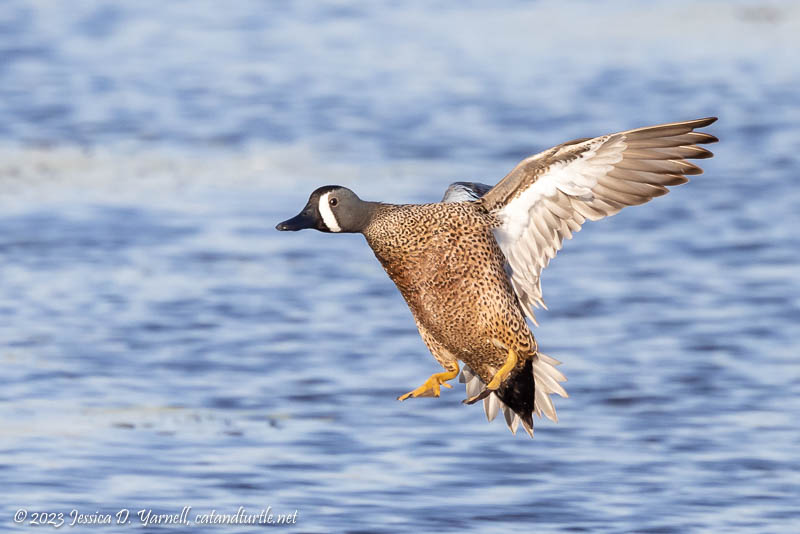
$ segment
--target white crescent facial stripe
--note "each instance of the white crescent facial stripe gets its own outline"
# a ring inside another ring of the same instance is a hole
[[[331,232],[340,232],[341,230],[329,204],[329,198],[331,191],[322,195],[321,196],[319,202],[319,211],[325,224]]]

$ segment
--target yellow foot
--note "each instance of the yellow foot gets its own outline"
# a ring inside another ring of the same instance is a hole
[[[512,349],[508,347],[508,355],[506,361],[496,373],[492,379],[487,385],[486,389],[491,390],[497,390],[503,381],[511,372],[516,367],[518,360],[518,354]]]
[[[440,385],[452,389],[452,385],[446,383],[447,380],[451,380],[457,376],[459,371],[458,365],[456,362],[454,369],[446,372],[432,374],[420,387],[399,397],[398,400],[403,401],[408,398],[421,397],[440,397]]]
[[[462,401],[465,404],[473,404],[485,398],[493,391],[497,390],[505,379],[517,365],[518,359],[518,354],[512,348],[507,348],[508,353],[506,361],[496,373],[484,390],[477,394]]]

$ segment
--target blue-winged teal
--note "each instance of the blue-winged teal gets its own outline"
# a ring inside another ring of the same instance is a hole
[[[482,399],[490,422],[502,408],[509,428],[515,433],[520,423],[533,436],[532,413],[557,420],[550,394],[567,395],[560,383],[567,379],[555,367],[559,362],[539,352],[525,316],[535,322],[533,308],[544,307],[539,275],[561,247],[584,222],[613,215],[626,206],[641,204],[668,192],[667,187],[687,183],[686,175],[700,174],[702,169],[685,160],[712,157],[712,153],[698,145],[718,141],[714,136],[693,130],[713,124],[715,117],[654,126],[565,143],[523,160],[494,187],[460,182],[451,185],[442,203],[415,205],[398,205],[363,201],[346,187],[326,186],[315,190],[300,214],[277,225],[278,231],[312,228],[325,232],[361,232],[409,305],[424,343],[446,371],[434,374],[418,388],[398,398],[439,396],[440,388],[459,374],[459,360],[465,364],[460,380],[466,383],[468,405]]]

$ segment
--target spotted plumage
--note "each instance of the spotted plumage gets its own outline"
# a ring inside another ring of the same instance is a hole
[[[544,306],[539,278],[543,268],[586,219],[595,220],[615,213],[625,206],[643,203],[667,192],[666,187],[686,182],[685,174],[700,174],[700,169],[685,159],[710,157],[712,153],[695,145],[717,141],[712,135],[692,131],[716,120],[712,118],[657,126],[569,142],[524,160],[494,187],[461,181],[451,185],[440,204],[400,205],[363,201],[349,189],[339,186],[325,186],[314,191],[302,213],[278,225],[279,230],[317,229],[326,232],[362,232],[374,253],[407,302],[424,342],[445,371],[431,376],[422,386],[400,397],[439,396],[440,388],[459,373],[459,361],[465,363],[460,380],[466,383],[469,404],[482,400],[490,421],[501,411],[513,433],[520,423],[533,436],[533,413],[557,420],[550,394],[567,395],[560,383],[566,380],[556,368],[559,362],[539,352],[525,316],[534,321],[533,308]]]
[[[433,343],[427,343],[440,363],[455,357],[467,364],[488,383],[495,369],[504,363],[507,352],[491,343],[493,338],[529,357],[535,350],[535,343],[517,303],[505,271],[505,259],[491,232],[493,217],[476,202],[419,205],[381,206],[364,232],[367,241],[389,276],[396,284],[427,336],[438,341],[450,354],[439,354]]]

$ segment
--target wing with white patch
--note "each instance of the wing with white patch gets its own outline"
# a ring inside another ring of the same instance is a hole
[[[544,307],[539,275],[561,247],[564,239],[570,239],[586,220],[597,220],[614,214],[626,206],[641,204],[668,192],[667,186],[679,185],[688,181],[685,175],[701,174],[703,170],[686,160],[712,157],[712,153],[697,145],[718,141],[714,136],[692,130],[713,124],[715,117],[648,127],[588,139],[581,139],[560,145],[523,160],[502,180],[482,197],[483,206],[497,218],[499,224],[493,231],[510,267],[512,285],[526,314],[535,322],[533,308]]]

